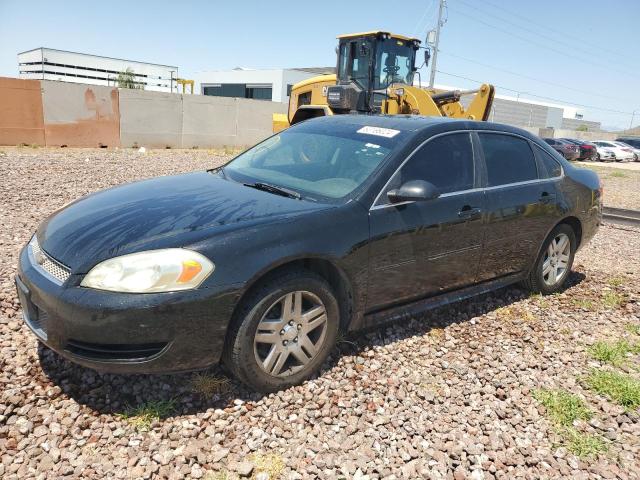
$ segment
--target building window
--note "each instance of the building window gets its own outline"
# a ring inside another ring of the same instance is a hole
[[[221,84],[219,85],[210,85],[201,87],[203,95],[226,97],[247,98],[263,100],[272,100],[272,86],[248,86],[245,84]]]
[[[291,93],[293,85],[291,84],[287,84],[286,95],[288,98],[291,94]]]
[[[246,93],[245,98],[249,98],[263,100],[272,100],[272,87],[252,87],[246,89]]]

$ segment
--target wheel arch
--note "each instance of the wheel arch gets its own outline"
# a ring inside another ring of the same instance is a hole
[[[233,310],[232,319],[245,299],[257,288],[264,283],[286,271],[298,269],[311,271],[319,275],[328,282],[336,295],[340,309],[340,328],[346,331],[352,319],[356,302],[355,297],[354,284],[344,270],[338,266],[336,262],[322,257],[307,256],[293,259],[288,259],[268,267],[255,274],[247,283]]]
[[[563,218],[559,220],[550,228],[548,230],[539,246],[533,261],[530,267],[527,271],[528,275],[534,267],[538,257],[541,253],[545,243],[551,232],[558,226],[562,224],[565,224],[571,227],[574,232],[576,240],[576,252],[579,247],[581,243],[582,237],[582,223],[578,217],[571,215]]]
[[[573,230],[576,238],[576,250],[581,246],[582,236],[582,223],[578,217],[574,216],[568,216],[559,221],[553,228],[561,224],[566,224],[570,226]]]

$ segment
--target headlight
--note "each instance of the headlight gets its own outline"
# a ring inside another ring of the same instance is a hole
[[[150,293],[176,291],[196,288],[212,273],[215,267],[213,263],[201,254],[185,249],[176,248],[170,249],[153,250],[116,257],[102,262],[91,269],[81,282],[81,286],[90,288],[120,292],[141,293]]]

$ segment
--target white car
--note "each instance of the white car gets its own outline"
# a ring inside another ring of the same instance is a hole
[[[596,160],[599,161],[605,162],[610,161],[616,161],[616,157],[614,152],[610,149],[603,147],[600,146],[596,144],[596,153],[597,151]]]
[[[620,141],[613,141],[610,143],[614,143],[622,148],[626,148],[631,150],[634,155],[634,161],[640,161],[640,148],[635,147],[624,142]]]
[[[633,152],[630,147],[623,147],[616,144],[618,142],[610,141],[606,141],[602,140],[592,142],[598,147],[602,147],[613,152],[615,156],[615,161],[634,161],[635,157]]]

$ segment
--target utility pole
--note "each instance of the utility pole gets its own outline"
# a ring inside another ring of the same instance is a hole
[[[433,87],[435,79],[438,50],[440,38],[440,34],[441,28],[444,24],[442,18],[444,9],[446,6],[446,0],[439,0],[439,5],[438,18],[437,25],[435,31],[435,37],[434,42],[431,69],[429,87]]]
[[[631,119],[629,127],[629,131],[630,130],[633,128],[633,124],[635,116],[638,111],[639,110],[634,110],[632,113]]]

